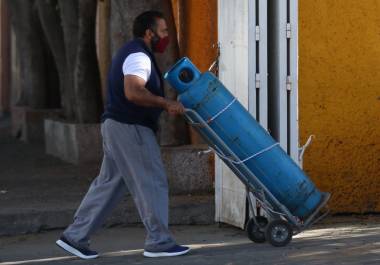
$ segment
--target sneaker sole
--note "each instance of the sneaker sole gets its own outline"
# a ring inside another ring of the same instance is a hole
[[[144,251],[143,255],[146,257],[152,257],[150,258],[161,257],[170,257],[183,255],[189,252],[191,250],[189,249],[181,252],[170,253],[166,252],[152,252]]]
[[[69,245],[61,240],[57,240],[56,243],[58,246],[70,253],[74,255],[83,259],[94,259],[98,257],[98,255],[95,255],[87,256],[81,253],[81,252],[74,248]]]

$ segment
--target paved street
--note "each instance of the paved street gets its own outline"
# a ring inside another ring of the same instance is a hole
[[[377,217],[375,220],[361,220],[357,219],[337,222],[333,220],[296,236],[291,244],[284,248],[275,248],[267,244],[260,245],[251,243],[247,238],[245,232],[228,226],[174,226],[172,230],[179,243],[190,245],[192,249],[191,254],[182,257],[154,259],[144,258],[142,254],[144,231],[142,227],[119,227],[100,230],[92,239],[92,247],[101,252],[101,257],[91,261],[85,261],[70,257],[64,252],[55,246],[54,242],[62,230],[56,230],[30,235],[7,237],[0,238],[0,265],[23,264],[111,264],[168,264],[172,265],[199,264],[231,265],[242,264],[262,265],[267,264],[273,265],[277,264],[312,265],[380,264],[380,222]]]

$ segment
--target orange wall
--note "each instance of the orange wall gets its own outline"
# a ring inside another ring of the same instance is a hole
[[[189,57],[192,61],[202,72],[208,70],[209,67],[216,58],[217,50],[216,46],[217,42],[217,0],[172,0],[173,11],[176,23],[181,56]],[[191,128],[190,128],[191,143],[196,144],[204,142],[195,131]]]
[[[177,28],[179,35],[179,39],[181,55],[189,57],[201,71],[206,71],[214,60],[216,55],[216,48],[211,47],[217,43],[217,0],[172,0],[174,12],[177,22]]]

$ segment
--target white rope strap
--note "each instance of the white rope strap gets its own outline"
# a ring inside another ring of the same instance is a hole
[[[229,108],[237,99],[235,97],[229,104],[215,115],[207,120],[207,122],[208,124],[212,122],[214,120]]]
[[[237,161],[230,158],[226,156],[225,156],[217,151],[211,148],[217,155],[223,159],[224,159],[232,163],[236,164],[240,164],[244,163],[249,160],[262,154],[266,152],[279,145],[279,143],[276,143],[272,145],[252,155],[248,157],[243,160],[241,160]]]

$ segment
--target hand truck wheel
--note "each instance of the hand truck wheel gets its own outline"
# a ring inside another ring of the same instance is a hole
[[[252,241],[256,243],[264,243],[266,240],[265,236],[265,232],[263,232],[264,228],[267,226],[268,222],[267,218],[266,218],[262,216],[257,216],[256,219],[256,223],[255,221],[253,218],[249,219],[246,229],[248,236],[248,238]]]
[[[275,220],[271,222],[267,226],[266,230],[265,235],[266,238],[270,244],[276,247],[281,247],[285,246],[291,242],[293,234],[293,230],[290,224],[287,222],[283,220]]]

